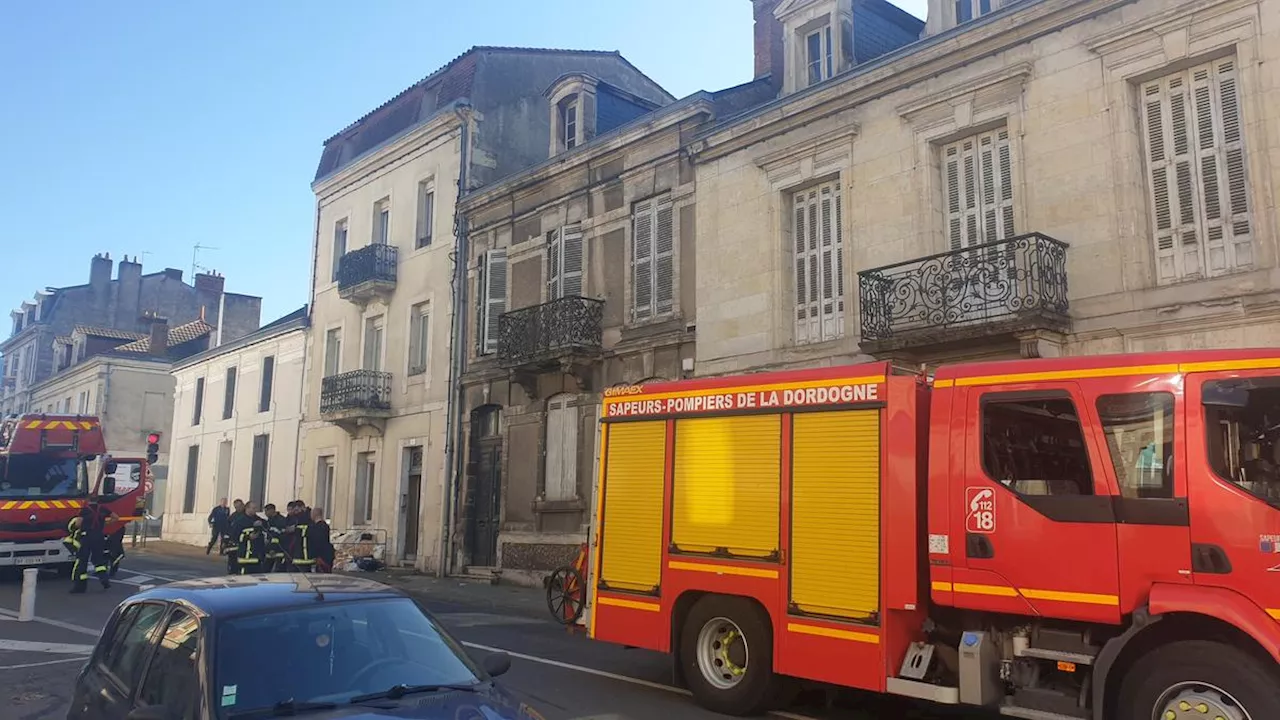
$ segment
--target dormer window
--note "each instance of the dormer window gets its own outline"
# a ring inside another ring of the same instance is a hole
[[[830,78],[834,75],[832,32],[831,26],[827,25],[820,29],[807,35],[805,40],[807,67],[807,84],[811,86]]]
[[[560,119],[561,142],[566,150],[574,148],[577,144],[578,120],[578,104],[576,96],[565,99],[561,104]]]
[[[961,24],[990,13],[992,10],[992,0],[955,0],[955,14],[957,24]]]

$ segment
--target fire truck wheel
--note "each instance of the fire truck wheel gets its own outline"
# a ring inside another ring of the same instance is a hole
[[[1162,646],[1139,659],[1122,682],[1116,718],[1155,718],[1173,720],[1216,718],[1231,720],[1267,720],[1280,717],[1280,695],[1274,691],[1279,677],[1252,656],[1228,645],[1206,641],[1185,641]]]
[[[690,691],[699,703],[707,709],[727,715],[744,716],[756,715],[771,709],[779,694],[780,678],[773,673],[771,624],[766,613],[754,603],[743,598],[712,595],[702,598],[691,609],[681,630],[679,656]]]

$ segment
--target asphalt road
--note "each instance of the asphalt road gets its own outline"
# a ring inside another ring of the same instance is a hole
[[[683,691],[670,686],[670,665],[663,655],[592,642],[547,620],[490,612],[476,612],[458,601],[446,602],[426,598],[425,604],[475,655],[482,656],[489,649],[500,649],[513,654],[513,667],[500,681],[551,720],[701,720],[724,717],[699,709]],[[21,580],[15,573],[0,577],[0,720],[40,720],[64,717],[73,679],[115,605],[143,585],[220,574],[217,561],[134,552],[127,557],[116,583],[106,591],[91,582],[87,595],[68,595],[69,581],[42,574],[36,599],[36,622],[17,622]],[[844,694],[830,708],[824,692],[803,696],[798,706],[780,716],[800,720],[929,720],[943,716],[887,699]],[[978,717],[948,712],[947,718]]]

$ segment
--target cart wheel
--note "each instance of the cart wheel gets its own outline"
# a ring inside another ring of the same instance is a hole
[[[570,566],[563,566],[553,571],[547,582],[547,600],[548,608],[556,621],[564,625],[573,625],[582,616],[585,604],[585,584],[579,570]]]

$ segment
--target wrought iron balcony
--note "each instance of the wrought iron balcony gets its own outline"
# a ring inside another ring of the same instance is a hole
[[[1036,232],[1016,237],[859,272],[861,348],[871,353],[1036,330],[1066,331],[1069,325],[1066,256],[1068,244]]]
[[[387,298],[394,292],[397,282],[398,250],[395,246],[375,243],[343,254],[339,260],[337,276],[339,295],[344,299],[363,304],[377,298]]]
[[[604,301],[572,295],[539,305],[510,311],[499,317],[498,354],[499,363],[506,368],[533,368],[540,365],[577,357],[594,357],[601,352]]]
[[[351,432],[360,426],[371,425],[381,428],[383,422],[391,413],[392,374],[385,372],[361,369],[326,377],[321,380],[320,413],[323,419],[345,427]]]

